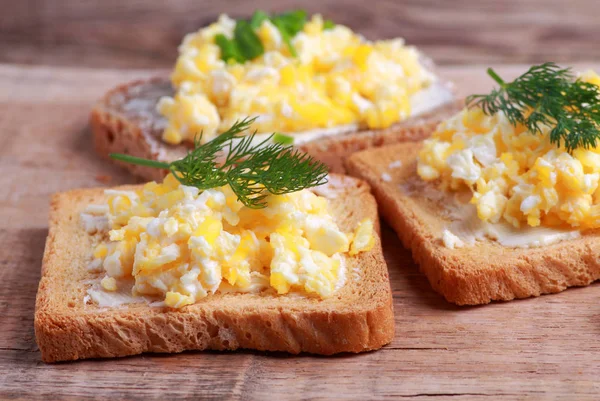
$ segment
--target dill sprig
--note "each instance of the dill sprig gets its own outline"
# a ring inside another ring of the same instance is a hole
[[[327,183],[327,168],[324,164],[288,145],[272,141],[273,135],[256,144],[254,140],[256,132],[249,135],[244,134],[257,118],[247,118],[237,122],[225,132],[205,144],[200,144],[201,136],[196,138],[194,148],[182,159],[167,163],[120,154],[110,154],[111,158],[125,162],[157,168],[167,169],[184,185],[197,187],[200,191],[228,184],[241,202],[249,208],[263,208],[267,206],[265,199],[269,193],[279,195],[293,192]]]
[[[562,68],[550,62],[530,67],[528,71],[511,82],[505,82],[493,69],[488,68],[487,72],[500,86],[487,95],[474,95],[467,97],[467,107],[478,106],[489,116],[502,111],[512,125],[523,124],[531,133],[541,133],[544,126],[550,127],[550,141],[560,147],[563,143],[568,152],[580,147],[586,148],[595,147],[600,136],[600,87],[574,78],[570,68]]]

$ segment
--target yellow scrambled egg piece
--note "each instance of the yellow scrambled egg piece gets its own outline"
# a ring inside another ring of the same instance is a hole
[[[473,194],[471,202],[476,205],[479,218],[493,223],[504,220],[518,228],[525,224],[531,226],[564,226],[579,227],[583,229],[600,227],[600,148],[577,149],[570,153],[550,142],[549,137],[550,127],[544,127],[543,132],[535,134],[530,132],[522,125],[512,126],[502,112],[487,117],[480,108],[474,107],[463,111],[439,125],[431,139],[426,140],[419,154],[417,170],[419,176],[426,181],[439,180],[443,189],[450,190],[469,188]],[[583,80],[600,85],[600,76],[589,70],[581,76]]]
[[[272,288],[277,294],[285,294],[291,291],[315,295],[324,298],[329,297],[345,284],[346,270],[343,255],[367,251],[374,246],[373,222],[366,220],[360,223],[355,232],[346,234],[339,229],[328,209],[328,200],[307,190],[281,195],[270,195],[267,200],[268,206],[262,209],[249,209],[239,202],[229,186],[201,191],[196,188],[181,185],[172,175],[168,175],[162,184],[152,182],[135,191],[107,190],[109,241],[100,243],[93,251],[93,257],[107,274],[100,284],[107,291],[116,291],[118,280],[134,278],[135,282],[133,289],[135,295],[161,296],[169,307],[178,308],[191,304],[204,297],[220,290],[248,292]]]
[[[314,15],[291,41],[298,55],[292,56],[279,31],[268,19],[256,31],[265,49],[265,54],[244,63],[227,63],[221,59],[220,49],[213,40],[218,33],[232,39],[235,21],[223,14],[215,23],[194,33],[187,35],[179,48],[179,55],[172,77],[172,82],[177,91],[174,97],[163,97],[156,108],[169,121],[162,140],[172,144],[189,141],[202,132],[204,142],[231,126],[236,121],[252,115],[259,117],[253,128],[261,132],[294,132],[356,124],[373,128],[386,127],[411,115],[409,96],[431,84],[432,74],[420,64],[419,55],[415,48],[405,46],[402,39],[370,42],[341,24],[325,31],[321,15]]]

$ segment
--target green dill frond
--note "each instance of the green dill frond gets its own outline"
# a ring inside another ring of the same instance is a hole
[[[200,138],[196,138],[194,148],[182,159],[169,163],[165,163],[118,154],[110,154],[112,158],[131,163],[167,169],[184,185],[196,187],[203,190],[228,184],[241,202],[249,208],[262,208],[267,206],[265,200],[269,193],[279,195],[294,192],[326,183],[328,171],[324,164],[288,145],[276,142],[272,143],[273,134],[259,143],[255,143],[256,132],[249,135],[245,134],[256,118],[248,118],[237,122],[228,130],[205,144],[200,144]]]
[[[551,127],[550,140],[559,147],[564,146],[569,152],[580,147],[586,148],[595,147],[600,136],[600,87],[575,78],[569,68],[562,68],[550,62],[530,67],[528,71],[508,84],[490,67],[487,72],[500,86],[486,95],[472,95],[467,98],[467,107],[478,106],[489,116],[502,111],[511,124],[524,124],[531,133],[541,133],[544,126]]]

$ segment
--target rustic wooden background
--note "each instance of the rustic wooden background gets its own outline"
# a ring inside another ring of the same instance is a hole
[[[491,83],[481,67],[469,64],[491,64],[511,78],[526,68],[524,64],[502,67],[498,64],[529,63],[550,60],[571,64],[583,60],[574,69],[600,68],[600,24],[595,0],[519,0],[415,0],[405,1],[383,0],[238,0],[106,1],[0,0],[0,264],[0,399],[174,399],[200,397],[215,399],[385,399],[421,400],[540,399],[598,399],[600,383],[598,379],[600,319],[599,284],[539,298],[467,308],[453,306],[434,293],[392,231],[384,226],[384,243],[394,296],[397,336],[391,344],[380,351],[355,356],[345,355],[330,358],[249,352],[225,353],[186,353],[178,355],[147,355],[123,359],[47,365],[41,362],[33,331],[33,312],[47,227],[48,201],[52,192],[73,188],[128,183],[133,178],[94,155],[87,120],[91,106],[108,88],[121,82],[154,74],[156,68],[171,68],[181,36],[211,21],[223,10],[235,16],[248,16],[256,7],[273,11],[302,7],[349,25],[371,38],[401,36],[420,47],[442,65],[441,74],[456,83],[460,95],[487,90]]]
[[[311,12],[320,12],[337,21],[351,26],[370,38],[404,36],[408,42],[419,46],[441,64],[502,63],[552,61],[586,61],[600,58],[600,47],[597,43],[600,33],[598,2],[593,0],[407,0],[173,0],[169,1],[75,0],[0,0],[0,62],[115,68],[146,68],[171,66],[176,56],[176,48],[184,34],[210,22],[220,13],[227,12],[234,16],[247,16],[256,8],[277,11],[293,8],[304,8]]]

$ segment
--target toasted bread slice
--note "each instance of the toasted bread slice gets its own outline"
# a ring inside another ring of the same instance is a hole
[[[155,78],[144,81],[137,81],[120,86],[108,92],[93,108],[91,116],[91,124],[96,150],[101,156],[106,156],[110,153],[123,153],[139,157],[168,162],[179,159],[185,155],[189,149],[186,144],[170,145],[162,141],[161,137],[167,121],[156,110],[156,105],[161,96],[173,96],[173,90],[169,81],[164,78]],[[330,130],[334,135],[323,136],[296,146],[327,164],[333,173],[343,173],[343,158],[355,151],[397,142],[419,140],[429,135],[441,119],[457,112],[461,106],[454,98],[451,87],[448,83],[436,82],[429,99],[422,100],[439,106],[436,108],[385,129],[356,131],[343,128]],[[135,174],[147,180],[159,180],[165,175],[166,171],[132,164],[121,164]]]
[[[343,352],[358,352],[377,349],[390,342],[395,334],[390,283],[378,235],[374,249],[346,258],[347,283],[332,297],[323,300],[295,295],[278,296],[267,293],[218,293],[207,297],[195,304],[176,310],[145,303],[130,304],[106,308],[84,301],[88,289],[98,274],[90,273],[85,267],[90,262],[93,236],[87,234],[80,223],[80,214],[86,205],[102,202],[104,195],[103,189],[83,189],[56,194],[51,201],[50,226],[42,267],[42,275],[36,300],[35,323],[36,338],[44,361],[49,362],[99,357],[117,357],[149,352],[173,353],[188,350],[232,350],[240,348],[296,353],[305,352],[326,355]],[[340,228],[349,232],[364,218],[372,218],[379,233],[377,206],[366,182],[349,177],[332,175],[329,183],[314,191],[329,198],[331,210]]]
[[[452,201],[447,194],[438,190],[434,184],[424,184],[416,174],[416,158],[422,143],[406,143],[360,152],[353,155],[345,162],[349,173],[366,180],[370,183],[383,217],[395,230],[406,247],[412,250],[413,257],[427,277],[434,290],[442,294],[448,301],[461,305],[485,304],[495,300],[509,300],[559,292],[571,286],[584,286],[600,278],[600,230],[584,232],[579,238],[566,240],[550,245],[533,248],[507,248],[492,240],[482,240],[473,245],[455,249],[446,248],[440,239],[443,231],[450,223],[450,217],[445,212]]]

